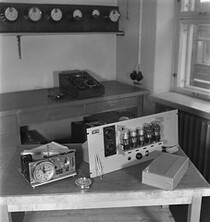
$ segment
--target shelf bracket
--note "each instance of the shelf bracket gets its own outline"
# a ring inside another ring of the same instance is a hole
[[[21,35],[17,35],[16,38],[17,36],[17,42],[18,50],[18,54],[20,61],[22,59],[21,48]]]

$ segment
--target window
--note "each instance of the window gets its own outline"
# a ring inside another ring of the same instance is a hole
[[[177,68],[176,75],[174,75],[175,86],[175,90],[184,93],[198,97],[210,99],[210,0],[177,0],[178,2],[177,31],[178,29],[177,54]]]

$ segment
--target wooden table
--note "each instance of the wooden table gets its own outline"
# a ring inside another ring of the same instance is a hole
[[[95,178],[91,187],[88,191],[81,191],[75,184],[75,179],[82,176],[89,176],[88,165],[81,161],[77,161],[77,176],[41,186],[33,189],[18,172],[19,164],[19,156],[20,148],[18,148],[8,167],[5,171],[1,179],[1,191],[0,202],[2,214],[2,221],[8,222],[11,218],[10,212],[29,211],[62,210],[71,209],[115,208],[124,207],[147,206],[168,205],[185,204],[189,204],[188,217],[188,221],[199,222],[201,206],[203,196],[210,196],[210,186],[191,162],[190,166],[186,174],[173,192],[154,188],[141,183],[141,171],[150,163],[150,161],[104,175],[103,179]],[[80,149],[77,145],[77,154],[76,159],[80,160]],[[184,155],[180,151],[179,155]]]
[[[0,168],[0,173],[10,161],[9,158],[13,155],[15,151],[14,147],[21,144],[20,129],[23,126],[30,126],[28,125],[62,120],[70,118],[82,117],[102,112],[119,110],[134,109],[137,116],[143,116],[143,101],[145,95],[149,94],[149,90],[132,86],[116,81],[106,81],[102,82],[105,88],[105,94],[102,96],[84,99],[76,99],[69,96],[65,96],[61,99],[57,101],[56,96],[59,91],[59,88],[42,89],[25,91],[0,94],[0,162],[5,162]],[[7,153],[7,158],[2,158],[2,153]],[[6,151],[10,150],[10,152]]]

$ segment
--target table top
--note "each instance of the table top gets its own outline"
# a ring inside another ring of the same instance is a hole
[[[73,105],[96,102],[106,101],[110,99],[117,99],[129,97],[134,96],[139,96],[149,94],[149,90],[130,85],[116,81],[106,81],[102,82],[105,88],[105,94],[102,96],[84,99],[77,99],[67,95],[65,95],[62,99],[58,100],[54,97],[59,93],[59,88],[53,88],[23,91],[0,94],[0,112],[6,111],[10,112],[15,111],[20,109],[24,110],[42,107],[54,107],[64,105],[71,103]]]
[[[143,184],[142,181],[141,171],[152,161],[149,161],[126,168],[104,175],[102,179],[98,178],[94,178],[91,187],[88,191],[83,191],[75,185],[75,180],[80,177],[89,176],[88,164],[81,161],[77,161],[77,176],[68,178],[62,180],[40,186],[33,189],[25,179],[19,174],[18,169],[20,167],[19,154],[22,149],[18,148],[9,166],[2,175],[1,182],[0,199],[13,206],[16,211],[26,209],[31,210],[38,209],[72,209],[95,208],[117,206],[135,206],[152,205],[150,204],[156,205],[178,203],[186,204],[191,202],[192,196],[195,192],[202,196],[210,196],[210,186],[207,182],[191,162],[187,172],[174,191],[169,191],[156,188]],[[76,160],[81,159],[80,146],[76,145],[70,146],[77,149],[76,156]],[[184,155],[180,151],[177,155]]]

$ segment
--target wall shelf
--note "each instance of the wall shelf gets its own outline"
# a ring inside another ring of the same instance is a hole
[[[112,35],[121,36],[125,36],[125,35],[124,31],[119,31],[115,32],[29,32],[25,33],[25,32],[4,33],[0,33],[1,36],[34,36],[34,35],[36,36],[41,35],[45,36],[50,35]]]
[[[78,34],[85,33],[109,33],[107,34],[113,33],[120,34],[123,32],[119,31],[119,24],[120,14],[118,6],[85,5],[74,5],[52,4],[40,4],[4,3],[0,3],[0,33],[4,34],[21,35],[31,35],[36,33],[41,34],[41,33],[46,34],[61,33],[59,34],[74,33]]]

